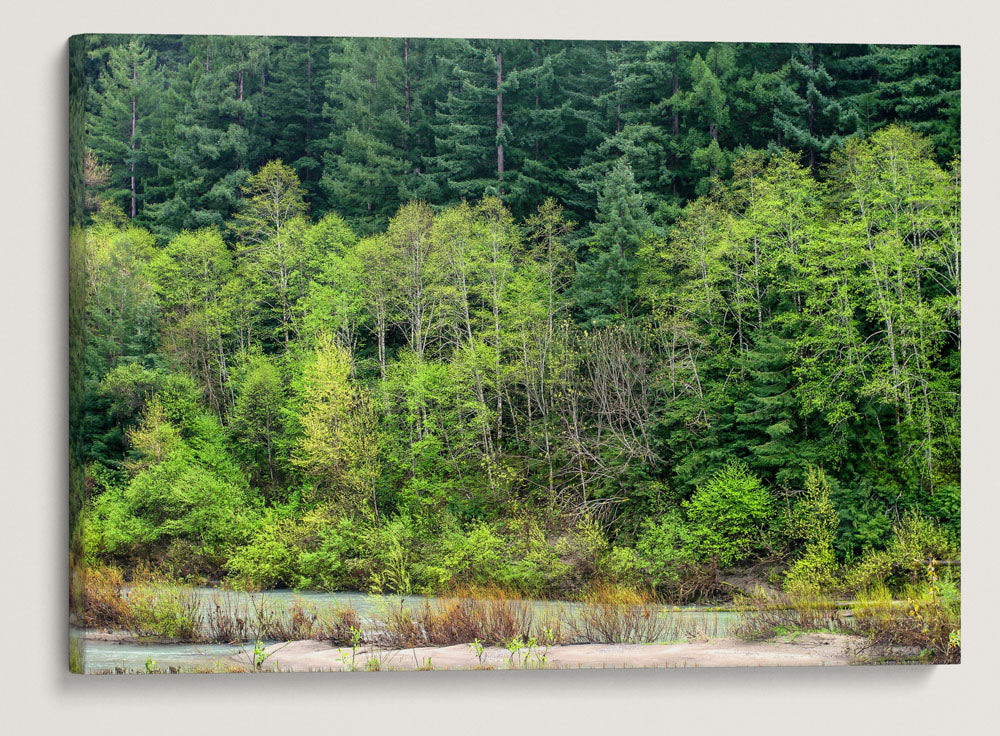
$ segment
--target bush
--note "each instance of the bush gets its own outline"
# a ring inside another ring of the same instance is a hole
[[[791,593],[801,595],[812,595],[834,591],[839,585],[837,574],[838,567],[836,558],[830,539],[809,544],[801,557],[792,564],[785,574],[785,590]]]
[[[839,586],[837,560],[833,547],[838,521],[837,512],[831,500],[829,484],[824,473],[816,468],[808,468],[805,492],[795,505],[788,517],[787,531],[792,537],[806,541],[803,555],[791,565],[785,576],[785,590],[800,595],[815,595],[831,591]]]
[[[848,625],[843,611],[839,610],[835,602],[818,595],[803,594],[771,593],[759,589],[748,595],[739,594],[733,599],[739,620],[733,632],[739,637],[750,640],[769,639],[784,631],[804,631],[821,629],[832,630],[845,630]]]
[[[865,637],[865,642],[856,653],[880,660],[903,660],[915,658],[935,663],[959,663],[961,658],[960,597],[957,586],[939,581],[932,565],[927,568],[928,581],[908,590],[905,602],[895,602],[886,586],[878,586],[863,596],[863,601],[854,607],[854,618],[857,631]]]
[[[699,556],[705,559],[715,559],[720,567],[729,567],[746,559],[762,543],[767,526],[773,514],[773,498],[763,486],[759,478],[751,472],[746,464],[740,461],[732,461],[696,490],[691,499],[685,503],[692,537]]]
[[[497,582],[501,567],[506,566],[506,541],[487,523],[481,522],[471,526],[467,533],[455,535],[448,541],[450,550],[444,559],[445,566],[453,571],[453,581],[459,584],[486,585]]]
[[[894,536],[885,550],[867,552],[857,564],[845,574],[845,583],[851,591],[862,591],[883,584],[896,591],[906,584],[916,584],[924,578],[928,562],[935,560],[946,560],[958,558],[957,547],[946,532],[931,521],[917,514],[909,514],[894,529]]]
[[[635,589],[646,583],[646,578],[636,551],[632,548],[626,547],[612,546],[601,560],[601,578]]]
[[[143,421],[129,436],[138,458],[129,465],[131,478],[122,484],[109,487],[86,508],[85,557],[90,560],[153,561],[163,564],[173,561],[176,572],[183,575],[218,575],[231,549],[247,542],[257,518],[257,505],[247,486],[245,477],[221,444],[218,420],[204,414],[194,425],[206,425],[185,441],[166,415],[166,410],[157,396],[147,406]]]
[[[688,525],[678,512],[672,512],[660,518],[658,522],[646,521],[636,544],[635,557],[638,566],[652,586],[662,591],[675,588],[679,582],[685,567],[689,567],[696,562],[695,539]]]
[[[372,566],[367,554],[365,540],[366,530],[360,523],[348,518],[342,518],[335,521],[326,519],[323,509],[304,516],[303,524],[296,532],[301,536],[307,536],[300,543],[295,565],[298,576],[296,587],[306,589],[311,588],[334,591],[339,590],[363,590],[371,576]],[[310,535],[310,529],[316,530]]]
[[[229,579],[239,587],[248,589],[261,588],[271,588],[280,585],[295,585],[294,565],[296,558],[296,550],[290,542],[289,523],[276,518],[272,512],[265,519],[248,544],[235,549],[226,564]]]
[[[599,563],[593,554],[593,537],[589,543],[572,531],[551,543],[540,525],[531,518],[520,518],[502,525],[476,524],[464,533],[452,534],[447,542],[448,550],[442,561],[444,567],[453,571],[451,584],[490,585],[534,596],[557,592],[565,593],[573,589],[575,577],[572,573],[576,555],[588,560],[586,564],[595,566]]]

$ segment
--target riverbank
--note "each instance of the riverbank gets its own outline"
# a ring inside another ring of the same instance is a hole
[[[587,601],[533,601],[496,590],[468,590],[441,598],[315,593],[275,590],[252,593],[185,586],[154,578],[126,584],[113,569],[86,576],[78,611],[72,618],[78,627],[82,669],[89,671],[140,671],[213,666],[216,660],[256,670],[403,669],[425,668],[726,666],[847,664],[859,652],[866,662],[919,661],[949,663],[960,660],[957,598],[951,602],[940,585],[910,590],[906,600],[894,600],[887,592],[853,601],[762,592],[740,597],[732,608],[677,608],[609,589]],[[811,640],[816,632],[850,638]],[[841,652],[828,649],[830,641],[839,641]]]
[[[503,647],[477,647],[467,644],[447,646],[392,649],[335,647],[316,641],[304,640],[272,645],[266,649],[262,669],[291,672],[362,670],[551,669],[708,667],[781,666],[842,666],[856,663],[855,653],[862,641],[858,636],[823,632],[783,636],[768,641],[752,642],[730,637],[668,644],[592,644],[558,645],[517,650]],[[246,657],[239,655],[232,658],[236,664],[247,664]]]

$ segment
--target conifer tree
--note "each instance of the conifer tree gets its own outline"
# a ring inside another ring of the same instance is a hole
[[[323,173],[323,151],[332,121],[323,112],[327,81],[330,75],[331,48],[338,40],[322,37],[295,37],[275,46],[269,71],[269,81],[262,111],[265,140],[271,142],[265,156],[286,161],[297,173],[312,203],[321,198],[323,192],[320,181]]]
[[[897,121],[904,122],[914,130],[928,136],[934,145],[942,165],[950,162],[960,151],[961,96],[960,91],[960,48],[956,46],[921,46],[907,47],[885,47],[881,48],[886,64],[877,93],[879,105],[887,122]]]
[[[652,228],[642,193],[638,189],[629,164],[622,159],[612,170],[598,199],[598,209],[592,235],[587,242],[589,252],[586,260],[579,264],[574,288],[577,306],[584,324],[594,328],[630,318],[633,314],[637,281],[636,256],[641,240]]]
[[[95,152],[99,162],[111,165],[109,196],[134,220],[139,214],[141,201],[144,197],[144,178],[149,171],[146,138],[152,132],[151,120],[155,114],[163,84],[163,75],[157,68],[157,57],[137,38],[133,37],[125,45],[113,45],[103,51],[107,56],[107,61],[98,81],[94,105],[94,114],[90,116],[89,145]]]
[[[847,136],[853,135],[857,127],[857,118],[836,99],[833,92],[834,80],[819,60],[814,46],[802,44],[798,47],[785,70],[785,74],[774,115],[775,125],[779,132],[779,145],[805,152],[809,169],[815,170],[818,161]]]
[[[406,150],[406,89],[402,39],[343,39],[331,52],[331,75],[327,84],[327,102],[324,106],[324,116],[331,121],[331,131],[326,142],[325,165],[321,186],[326,191],[329,207],[369,231],[382,228],[400,203],[399,180],[407,169]]]

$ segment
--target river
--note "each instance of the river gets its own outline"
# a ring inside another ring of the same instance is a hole
[[[148,662],[155,662],[155,669],[177,668],[182,671],[194,669],[210,669],[223,666],[234,658],[248,662],[252,661],[253,643],[240,645],[226,644],[203,644],[121,641],[103,639],[101,632],[73,628],[70,632],[71,639],[77,639],[82,650],[85,673],[112,672],[119,668],[127,672],[145,670]],[[335,593],[276,589],[254,594],[255,599],[279,607],[299,601],[308,606],[352,607],[359,615],[363,628],[370,624],[378,611],[401,602],[414,609],[428,601],[433,605],[437,598],[421,596],[377,595],[352,592]],[[698,631],[713,637],[728,635],[735,620],[736,613],[700,607],[655,606],[656,615],[669,618],[672,630],[685,632]],[[528,602],[539,615],[561,611],[565,617],[575,617],[584,605],[578,602],[537,600]],[[204,607],[218,596],[224,596],[242,606],[251,605],[251,594],[202,587],[195,590]]]

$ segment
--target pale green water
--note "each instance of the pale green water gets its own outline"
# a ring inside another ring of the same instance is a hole
[[[85,672],[91,673],[121,669],[144,672],[147,660],[155,660],[157,669],[176,667],[185,670],[196,668],[212,668],[215,662],[226,662],[235,656],[248,662],[252,659],[253,644],[236,645],[224,644],[123,643],[89,639],[82,640]],[[358,613],[364,628],[371,624],[373,616],[389,605],[397,605],[401,600],[408,608],[415,609],[437,599],[420,596],[374,595],[351,592],[332,593],[309,591],[299,592],[286,589],[277,589],[254,594],[253,599],[278,606],[300,601],[305,605],[351,607]],[[657,614],[670,620],[672,629],[682,632],[698,631],[711,636],[727,636],[737,615],[729,611],[716,611],[695,607],[678,609],[660,606]],[[562,611],[564,618],[573,618],[583,605],[577,602],[545,601],[528,601],[539,618]],[[199,587],[196,591],[204,606],[210,606],[216,597],[226,598],[240,606],[251,606],[251,594]],[[79,635],[82,631],[76,630],[70,635]]]

